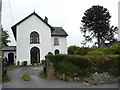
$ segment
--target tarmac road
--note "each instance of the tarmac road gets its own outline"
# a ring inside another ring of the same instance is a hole
[[[118,88],[118,84],[117,83],[115,84],[109,84],[99,85],[91,86],[84,83],[74,82],[68,82],[58,79],[54,78],[54,79],[41,78],[40,79],[39,74],[42,70],[42,66],[40,65],[35,65],[37,66],[21,67],[15,67],[14,66],[15,70],[12,70],[8,71],[8,75],[13,78],[12,79],[10,82],[8,82],[3,84],[2,87],[5,88]],[[23,73],[24,74],[26,73],[30,75],[30,81],[23,81],[21,77],[22,77]]]

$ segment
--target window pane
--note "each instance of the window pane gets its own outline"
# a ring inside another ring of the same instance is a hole
[[[39,34],[36,32],[32,32],[30,35],[30,43],[39,43]]]
[[[58,38],[55,38],[54,41],[54,45],[59,45],[59,42]]]

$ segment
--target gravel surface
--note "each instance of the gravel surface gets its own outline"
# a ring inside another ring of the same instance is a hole
[[[12,79],[10,82],[8,82],[3,84],[2,87],[5,88],[118,88],[118,84],[117,83],[115,84],[111,84],[97,85],[91,86],[84,83],[74,82],[67,82],[59,79],[53,78],[54,79],[41,78],[40,79],[39,74],[42,70],[42,66],[38,65],[34,66],[24,67],[14,67],[15,69],[8,71],[8,75],[13,78]],[[23,81],[22,78],[21,78],[23,74],[29,74],[30,76],[30,81]]]

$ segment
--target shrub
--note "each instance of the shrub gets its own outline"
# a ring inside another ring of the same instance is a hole
[[[48,59],[49,60],[53,63],[53,66],[56,72],[62,74],[60,75],[64,74],[68,76],[73,76],[73,78],[76,74],[76,76],[85,77],[92,73],[98,72],[102,73],[103,72],[107,72],[112,75],[115,76],[119,76],[120,74],[120,72],[118,71],[120,68],[120,55],[108,55],[108,56],[95,54],[95,55],[90,56],[86,56],[72,55],[61,55],[49,56]]]
[[[105,53],[107,55],[120,55],[120,44],[114,44],[113,46],[106,48],[100,50]]]
[[[11,77],[10,77],[7,75],[3,75],[2,78],[2,83],[3,83],[11,81]]]
[[[43,72],[40,72],[40,77],[45,78],[46,76],[47,75]]]
[[[53,53],[52,52],[48,52],[48,54],[44,57],[46,58],[50,56],[53,56]]]
[[[107,56],[92,56],[91,59],[93,61],[93,65],[91,65],[95,68],[96,72],[100,72],[100,73],[104,72],[108,72],[110,74],[114,76],[119,76],[120,74],[119,70],[120,68],[120,56],[118,55],[111,55]]]
[[[83,55],[85,55],[89,52],[96,49],[92,48],[86,47],[81,47],[77,49],[74,51],[74,54]]]
[[[67,76],[77,76],[78,74],[79,69],[80,70],[78,66],[72,64],[67,62],[60,62],[58,66],[55,68],[60,72],[58,73],[65,74]]]
[[[52,62],[53,62],[53,65],[57,66],[57,64],[59,64],[61,62],[68,62],[81,67],[82,68],[84,68],[89,67],[89,66],[91,63],[88,57],[76,55],[54,55],[56,56],[51,56],[47,58]]]
[[[93,56],[100,55],[104,55],[104,53],[100,51],[94,50],[96,51],[92,51],[88,52],[87,56],[88,55]]]
[[[22,64],[24,66],[28,65],[27,64],[27,61],[23,61]]]
[[[104,72],[108,71],[108,68],[109,70],[111,63],[112,65],[110,58],[106,56],[100,55],[96,55],[98,56],[92,56],[91,58],[93,62],[93,66],[96,67],[96,72]]]
[[[28,74],[24,74],[22,77],[23,80],[25,81],[29,81],[30,77]]]
[[[109,74],[110,74],[117,77],[118,76],[120,76],[120,55],[111,55],[107,56],[111,59],[111,64],[109,70]]]
[[[74,54],[74,51],[78,49],[80,47],[76,46],[72,46],[68,47],[68,54]]]
[[[74,76],[74,74],[75,72],[78,77],[78,75],[82,76],[86,76],[87,74],[85,73],[90,73],[90,71],[87,71],[91,69],[91,64],[92,66],[90,59],[88,57],[76,55],[58,55],[54,56],[51,56],[47,58],[52,62],[56,72],[57,71],[59,72],[57,73],[65,74],[69,76]]]
[[[44,64],[45,62],[44,58],[43,60],[42,58],[41,63]]]

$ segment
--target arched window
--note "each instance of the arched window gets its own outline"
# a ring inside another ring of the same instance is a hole
[[[39,34],[38,33],[34,31],[34,33],[33,31],[30,35],[30,43],[39,43]]]
[[[60,54],[59,50],[57,48],[54,53],[56,54],[54,55],[59,54]]]
[[[55,47],[57,45],[59,45],[59,39],[57,38],[54,39],[54,43]]]

